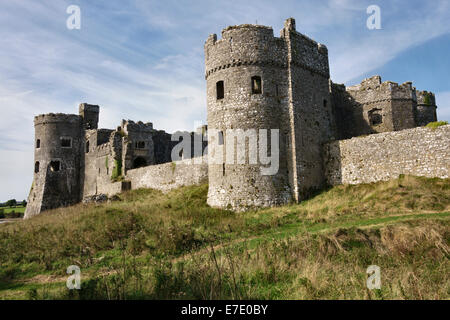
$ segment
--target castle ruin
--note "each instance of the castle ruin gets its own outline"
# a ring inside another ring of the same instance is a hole
[[[101,194],[112,195],[125,190],[148,187],[164,190],[205,181],[209,181],[208,202],[211,206],[239,210],[255,207],[265,207],[300,201],[327,184],[372,182],[405,174],[412,174],[445,178],[449,176],[450,126],[445,126],[431,133],[420,127],[437,120],[434,93],[416,90],[411,83],[382,82],[379,76],[363,80],[359,85],[348,87],[333,83],[330,78],[327,47],[296,31],[295,20],[291,18],[286,20],[279,37],[274,37],[272,27],[248,24],[228,27],[222,31],[222,39],[218,40],[216,34],[209,36],[204,46],[206,71],[208,128],[219,131],[220,139],[207,136],[206,126],[189,135],[207,139],[209,150],[216,149],[235,137],[227,137],[227,129],[279,129],[279,169],[275,175],[261,175],[259,168],[261,163],[251,164],[247,161],[243,164],[215,163],[206,160],[206,155],[190,152],[182,156],[185,160],[172,162],[171,151],[178,141],[172,141],[170,134],[154,129],[152,124],[124,120],[115,130],[98,129],[99,107],[81,103],[78,115],[48,114],[35,117],[35,171],[25,216],[27,218],[49,209],[71,205]],[[391,154],[397,163],[372,167],[364,167],[365,157],[379,157],[385,146],[391,148],[403,143],[404,148]],[[360,139],[369,139],[371,154],[364,153],[365,142]],[[243,150],[234,150],[248,155],[251,147],[244,143]],[[435,151],[433,160],[424,154]],[[381,134],[367,137],[353,138],[376,133]],[[431,144],[434,149],[427,149],[423,146]],[[416,161],[416,166],[406,165]]]

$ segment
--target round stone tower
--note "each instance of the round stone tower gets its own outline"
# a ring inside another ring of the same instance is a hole
[[[77,203],[80,199],[80,182],[81,152],[83,125],[82,117],[77,115],[57,114],[49,114],[36,116],[34,120],[35,130],[35,151],[34,178],[31,190],[29,195],[25,215],[25,219],[37,214],[42,211],[58,207],[70,205]]]
[[[218,40],[216,35],[210,35],[205,44],[205,55],[207,90],[209,182],[208,204],[214,207],[242,210],[251,207],[258,207],[278,205],[290,201],[291,195],[289,186],[286,153],[286,136],[289,132],[288,103],[288,93],[287,50],[285,41],[274,37],[272,28],[258,25],[240,25],[226,28],[222,32],[222,39]],[[276,170],[269,173],[262,173],[261,168],[270,166],[261,158],[261,135],[265,134],[266,129],[269,153],[265,153],[277,158],[278,165],[272,163]],[[271,136],[278,133],[277,143],[279,148],[271,144]]]

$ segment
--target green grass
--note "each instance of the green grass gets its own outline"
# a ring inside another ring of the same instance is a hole
[[[438,121],[434,122],[431,122],[426,125],[426,127],[433,129],[435,129],[441,126],[448,125],[448,122],[446,121]]]
[[[7,299],[33,298],[44,299],[346,299],[446,299],[450,297],[449,275],[450,239],[449,219],[450,213],[450,180],[404,176],[396,180],[365,185],[333,187],[302,203],[241,213],[209,208],[206,204],[207,185],[180,188],[166,194],[153,190],[135,190],[122,194],[119,201],[102,204],[82,204],[72,207],[50,211],[31,219],[0,226],[0,298]],[[369,291],[365,286],[366,268],[373,263],[381,267],[383,287],[380,292]],[[66,268],[74,263],[82,269],[82,291],[70,291],[65,288]]]
[[[25,211],[25,207],[21,206],[16,206],[18,207],[4,207],[0,208],[0,210],[3,209],[5,213],[10,213],[14,211],[15,212],[24,213]]]

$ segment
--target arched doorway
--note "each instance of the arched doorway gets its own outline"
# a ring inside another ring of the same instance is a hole
[[[134,159],[133,164],[133,168],[138,168],[147,166],[147,161],[142,157],[138,157]]]

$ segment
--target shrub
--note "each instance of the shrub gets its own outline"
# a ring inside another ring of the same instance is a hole
[[[17,212],[14,210],[10,211],[12,212],[8,212],[4,213],[4,218],[12,219],[15,218],[19,218],[23,216],[22,213],[18,212]]]

